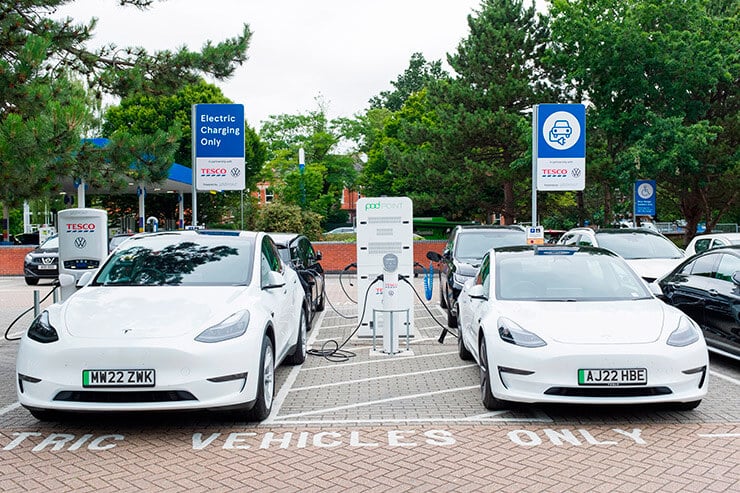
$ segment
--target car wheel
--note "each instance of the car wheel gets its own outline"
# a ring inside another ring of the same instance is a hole
[[[39,279],[37,278],[25,277],[25,283],[28,285],[37,285],[39,281]]]
[[[274,355],[272,343],[269,337],[265,334],[262,341],[261,358],[256,402],[252,409],[247,414],[247,418],[251,421],[262,421],[268,417],[271,411],[274,394]]]
[[[443,289],[442,278],[440,274],[439,278],[440,288],[440,305],[444,310],[448,307],[446,299],[446,294],[444,288]]]
[[[323,292],[320,297],[316,306],[316,310],[317,312],[324,311],[325,307],[325,296]]]
[[[458,341],[457,339],[458,347],[458,352],[461,359],[466,361],[473,360],[473,357],[466,347],[463,339],[461,331],[458,331]]]
[[[482,338],[480,345],[479,359],[480,363],[480,370],[481,392],[482,402],[485,408],[489,410],[498,410],[503,407],[504,403],[496,398],[494,396],[491,389],[491,373],[488,360],[485,338]]]
[[[307,320],[306,311],[302,309],[300,317],[298,333],[295,351],[286,359],[287,363],[294,365],[302,364],[305,361],[307,353]]]

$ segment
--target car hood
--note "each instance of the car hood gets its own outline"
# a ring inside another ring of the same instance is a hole
[[[681,258],[674,259],[660,258],[653,258],[651,259],[630,259],[626,261],[637,274],[644,279],[651,281],[658,279],[672,271],[676,267],[685,259]]]
[[[235,300],[245,292],[246,287],[183,287],[161,286],[131,287],[102,287],[88,286],[78,291],[63,304],[63,318],[67,331],[73,336],[84,338],[101,338],[112,339],[134,335],[141,338],[177,337],[190,333],[195,336],[205,329],[220,322],[237,310]]]
[[[480,259],[476,260],[466,259],[466,261],[457,261],[455,264],[457,274],[468,277],[473,277],[477,274],[481,261]]]
[[[599,302],[584,301],[576,302],[549,302],[539,301],[517,302],[505,302],[509,307],[501,313],[525,329],[536,334],[544,339],[566,344],[643,344],[657,341],[660,337],[665,322],[666,314],[660,300],[653,298],[643,300]]]

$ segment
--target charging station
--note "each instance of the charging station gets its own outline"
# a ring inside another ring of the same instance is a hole
[[[108,255],[107,212],[99,209],[85,208],[78,208],[74,209],[66,209],[58,212],[59,262],[59,272],[60,276],[64,274],[74,276],[75,282],[70,289],[74,292],[74,286],[84,273],[99,268]],[[66,299],[69,294],[62,289],[62,300]]]
[[[399,337],[413,337],[413,287],[402,280],[413,283],[413,208],[411,199],[407,197],[379,197],[375,198],[360,198],[357,203],[357,280],[358,318],[359,322],[358,337],[383,337],[383,353],[394,354],[401,351],[398,342]]]

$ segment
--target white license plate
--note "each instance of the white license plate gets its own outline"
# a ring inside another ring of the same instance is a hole
[[[643,385],[647,384],[647,368],[623,368],[621,369],[578,369],[578,385],[585,385],[608,386],[633,385]]]
[[[153,387],[155,384],[155,369],[97,369],[95,370],[83,370],[82,375],[82,385],[87,388],[92,387]]]
[[[54,265],[41,264],[37,266],[39,270],[56,270],[58,266]]]

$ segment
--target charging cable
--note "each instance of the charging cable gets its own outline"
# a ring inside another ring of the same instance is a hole
[[[4,335],[5,340],[11,341],[15,341],[20,340],[23,336],[14,337],[10,337],[9,334],[13,326],[24,316],[28,313],[35,308],[35,304],[24,311],[13,320],[7,328]],[[51,296],[60,286],[58,280],[54,280],[54,288],[43,298],[39,301],[39,305]]]
[[[351,302],[356,303],[358,302],[352,298],[347,291],[344,286],[342,277],[346,271],[347,271],[352,268],[357,268],[357,264],[355,263],[349,263],[340,273],[339,280],[342,290],[346,296]],[[349,282],[350,286],[353,286],[351,279]]]
[[[427,305],[422,299],[416,290],[415,286],[408,281],[407,276],[399,275],[399,279],[409,285],[412,289],[412,290],[427,312],[432,318],[443,330],[438,340],[439,343],[443,343],[447,333],[450,333],[454,338],[459,338],[459,334],[452,330],[448,327],[439,322],[439,321],[429,309]]]
[[[363,308],[358,324],[344,341],[340,344],[335,340],[328,340],[323,343],[320,349],[308,349],[307,354],[315,356],[319,356],[323,357],[329,361],[336,362],[344,362],[357,355],[353,352],[342,349],[356,333],[362,324],[367,306],[367,297],[372,286],[379,281],[383,279],[382,275],[379,275],[369,284],[365,293]]]

